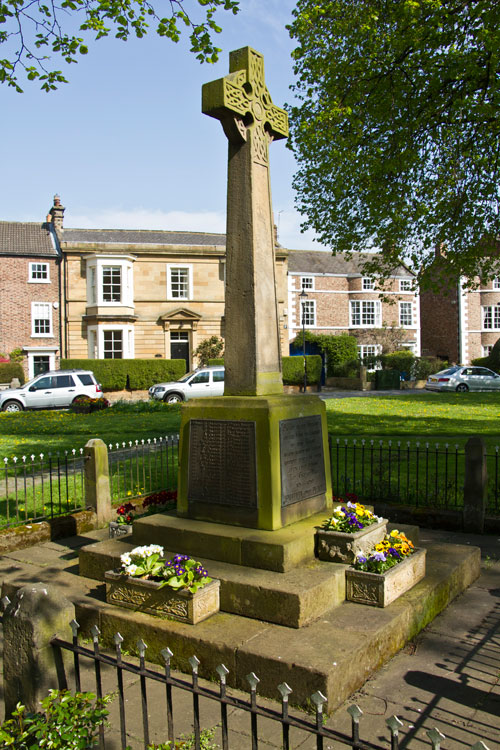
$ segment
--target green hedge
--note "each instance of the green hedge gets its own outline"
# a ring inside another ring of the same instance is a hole
[[[304,358],[301,356],[285,356],[282,358],[283,376],[283,383],[286,385],[299,385],[303,384],[304,376]],[[316,384],[320,383],[322,366],[322,358],[318,355],[306,355],[307,377],[308,384]],[[224,359],[213,359],[209,361],[209,365],[224,365]]]
[[[400,374],[398,370],[387,369],[385,370],[376,370],[375,385],[377,390],[400,390]]]
[[[185,359],[166,360],[158,359],[61,359],[60,369],[83,369],[92,371],[104,390],[108,391],[123,390],[127,388],[134,390],[145,390],[155,383],[178,380],[186,372]]]
[[[18,363],[9,362],[7,363],[0,363],[0,383],[10,383],[13,378],[18,378],[22,386],[25,382],[25,378],[24,373],[22,366]]]
[[[382,364],[385,369],[392,369],[397,370],[400,372],[405,372],[410,378],[415,362],[415,356],[413,352],[408,350],[400,350],[382,355],[381,358]]]
[[[283,383],[286,385],[301,385],[304,381],[304,360],[303,356],[285,356],[282,361],[283,371]],[[321,356],[317,355],[306,355],[307,380],[308,384],[318,384],[321,378],[322,362]]]

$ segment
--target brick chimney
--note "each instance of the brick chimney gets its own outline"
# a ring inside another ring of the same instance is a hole
[[[50,211],[47,217],[47,222],[52,223],[54,228],[56,232],[60,232],[63,228],[63,221],[65,208],[61,204],[60,196],[56,194],[53,200],[53,206]]]

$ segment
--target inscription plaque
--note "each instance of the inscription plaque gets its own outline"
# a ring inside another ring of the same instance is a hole
[[[314,416],[297,418],[280,421],[281,502],[282,507],[322,494],[326,491],[326,482],[322,433],[321,416]]]
[[[193,419],[190,423],[189,457],[188,464],[188,500],[192,502],[251,508],[257,508],[256,447],[256,429],[254,421],[245,421]]]

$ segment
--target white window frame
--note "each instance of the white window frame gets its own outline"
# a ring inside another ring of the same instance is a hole
[[[496,305],[489,305],[481,307],[482,317],[482,330],[500,330],[500,303]]]
[[[170,264],[167,264],[167,301],[188,301],[193,299],[193,268],[192,264],[181,264],[174,263]],[[187,296],[176,296],[172,295],[172,271],[177,270],[178,269],[183,270],[187,270],[188,274],[188,285]]]
[[[374,328],[381,327],[381,304],[380,300],[350,300],[349,305],[350,328]],[[374,323],[369,323],[363,322],[363,316],[367,314],[363,306],[369,306],[373,305],[374,319]],[[354,321],[359,317],[359,323]]]
[[[492,288],[495,290],[500,290],[500,277],[494,277],[492,281]]]
[[[381,352],[381,345],[375,344],[362,344],[358,346],[358,355],[361,360],[369,356],[378,356]],[[373,352],[369,353],[365,351],[367,349],[373,349]]]
[[[412,283],[413,283],[411,279],[400,279],[399,282],[399,289],[401,292],[412,291]]]
[[[485,357],[489,356],[493,348],[493,345],[483,345],[482,348],[482,356]]]
[[[28,283],[40,283],[45,284],[50,283],[50,264],[47,262],[37,262],[29,262],[29,274]],[[37,266],[43,267],[47,275],[46,278],[38,278],[34,277],[35,270]]]
[[[316,300],[300,300],[300,327],[311,328],[316,327]],[[304,308],[305,309],[306,304],[309,309],[309,313],[305,313],[312,318],[312,322],[307,323],[307,321],[303,327]]]
[[[414,325],[413,306],[412,302],[404,301],[399,301],[399,325],[402,327],[410,327]],[[409,316],[407,312],[403,312],[403,310],[409,310]]]
[[[314,276],[301,276],[300,282],[300,286],[301,290],[306,291],[311,291],[315,289],[315,285]]]
[[[134,256],[113,255],[95,255],[86,257],[87,285],[87,304],[91,306],[108,307],[134,307],[133,276],[133,264],[135,260]],[[103,295],[103,273],[104,269],[110,267],[120,267],[121,283],[121,290],[120,301],[105,301]]]
[[[374,291],[375,289],[375,281],[373,278],[369,277],[362,277],[362,290],[365,291]]]
[[[134,325],[106,324],[99,324],[95,326],[89,326],[87,330],[88,359],[104,359],[104,331],[122,331],[123,359],[134,359]]]
[[[52,302],[38,301],[31,302],[31,337],[36,338],[53,338],[52,306]],[[47,320],[49,323],[49,332],[43,333],[35,332],[35,320]],[[42,317],[36,309],[45,306],[45,310],[48,314]]]

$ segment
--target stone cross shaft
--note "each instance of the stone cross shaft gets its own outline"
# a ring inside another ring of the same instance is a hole
[[[226,259],[225,326],[225,395],[268,395],[282,392],[280,339],[275,272],[275,249],[269,173],[269,143],[288,136],[288,121],[286,112],[273,104],[265,82],[263,56],[248,46],[230,53],[230,72],[228,76],[204,85],[202,92],[202,112],[220,120],[229,142],[228,171]]]

